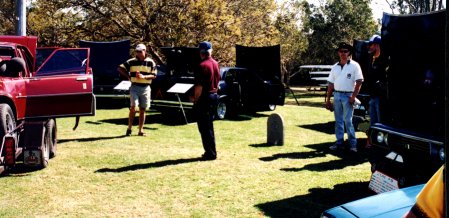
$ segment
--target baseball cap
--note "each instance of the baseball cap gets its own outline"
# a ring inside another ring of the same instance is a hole
[[[139,44],[137,45],[135,50],[137,51],[141,51],[146,50],[146,46],[143,44]]]
[[[380,44],[381,42],[381,37],[378,35],[373,35],[370,39],[368,43],[369,44]]]
[[[198,48],[201,50],[207,50],[212,49],[212,45],[211,43],[207,41],[202,41],[204,42],[200,42]]]

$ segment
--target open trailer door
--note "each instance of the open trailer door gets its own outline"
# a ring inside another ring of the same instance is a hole
[[[280,105],[284,105],[285,97],[285,88],[282,82],[281,68],[280,45],[261,47],[251,47],[239,45],[236,45],[236,67],[245,68],[253,72],[264,81],[267,86],[267,90],[264,97],[268,102],[268,104]]]

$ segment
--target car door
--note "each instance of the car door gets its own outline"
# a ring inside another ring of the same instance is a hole
[[[86,115],[94,115],[95,111],[95,98],[92,92],[93,80],[91,72],[89,68],[89,48],[62,48],[54,50],[38,69],[33,76],[27,79],[26,84],[27,95],[26,106],[26,118],[53,117],[64,117]]]

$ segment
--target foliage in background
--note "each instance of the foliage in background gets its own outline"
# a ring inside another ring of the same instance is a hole
[[[71,25],[57,26],[53,29],[63,35],[67,32],[67,44],[74,44],[80,39],[98,41],[109,41],[130,38],[134,44],[140,42],[145,43],[150,54],[157,62],[162,63],[163,59],[159,51],[159,47],[168,46],[196,46],[199,41],[206,40],[213,42],[216,58],[223,64],[231,64],[234,60],[233,51],[235,44],[252,45],[257,46],[270,45],[280,42],[276,38],[278,34],[272,23],[270,17],[277,7],[273,0],[247,1],[238,1],[234,0],[220,1],[214,1],[200,0],[196,1],[182,0],[146,1],[142,0],[126,1],[128,0],[110,1],[80,0],[63,1],[59,0],[37,0],[32,11],[35,15],[29,21],[33,26],[34,33],[41,34],[47,29],[56,26],[50,22],[41,22],[39,18],[48,17],[47,12],[52,11],[65,11],[68,19],[72,21]],[[49,45],[60,45],[61,41],[51,39],[43,41]],[[56,6],[56,8],[49,8],[47,4]],[[49,19],[58,19],[56,16]]]
[[[387,1],[392,9],[397,11],[401,14],[412,14],[428,12],[440,10],[444,8],[443,1],[444,0],[394,0],[390,3]]]
[[[208,40],[214,43],[214,55],[221,65],[235,65],[235,45],[262,46],[281,44],[282,70],[285,82],[289,81],[290,75],[296,73],[302,64],[333,64],[337,58],[333,49],[337,42],[358,39],[367,39],[380,27],[374,21],[369,3],[373,0],[322,0],[318,6],[310,4],[304,0],[287,0],[283,1],[267,0],[229,0],[219,1],[197,0],[157,0],[153,1],[139,0],[119,0],[115,1],[97,0],[34,0],[28,7],[27,34],[39,36],[39,46],[56,46],[67,47],[77,46],[79,40],[112,41],[128,38],[135,44],[142,42],[147,45],[150,55],[159,63],[164,63],[164,57],[160,55],[159,46],[196,46],[199,41]],[[442,8],[442,0],[395,0],[390,2],[391,10],[402,14],[438,10]],[[15,0],[0,0],[2,7],[0,11],[0,35],[14,35]]]
[[[302,29],[301,16],[302,12],[301,3],[297,1],[287,1],[279,5],[277,15],[275,20],[274,25],[279,32],[280,36],[280,41],[282,52],[282,70],[284,74],[283,82],[284,81],[289,84],[291,74],[296,68],[304,63],[300,54],[305,51],[307,48],[308,43],[304,33],[300,30]]]
[[[1,9],[0,10],[0,34],[3,35],[14,35],[15,31],[15,21],[14,16],[15,18],[15,13],[14,8],[15,0],[0,0]]]
[[[336,62],[337,58],[335,50],[337,44],[343,41],[352,44],[352,40],[357,39],[368,39],[379,28],[375,22],[369,4],[369,0],[337,0],[335,1],[329,1],[323,5],[317,6],[304,2],[302,4],[304,12],[303,17],[303,22],[304,26],[303,31],[307,38],[309,43],[306,51],[301,56],[305,63],[322,64],[332,64]]]

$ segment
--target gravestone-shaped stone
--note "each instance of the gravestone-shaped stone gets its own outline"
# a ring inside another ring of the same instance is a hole
[[[284,143],[284,122],[282,116],[276,113],[272,113],[268,118],[267,125],[267,144],[272,145],[283,145]]]

